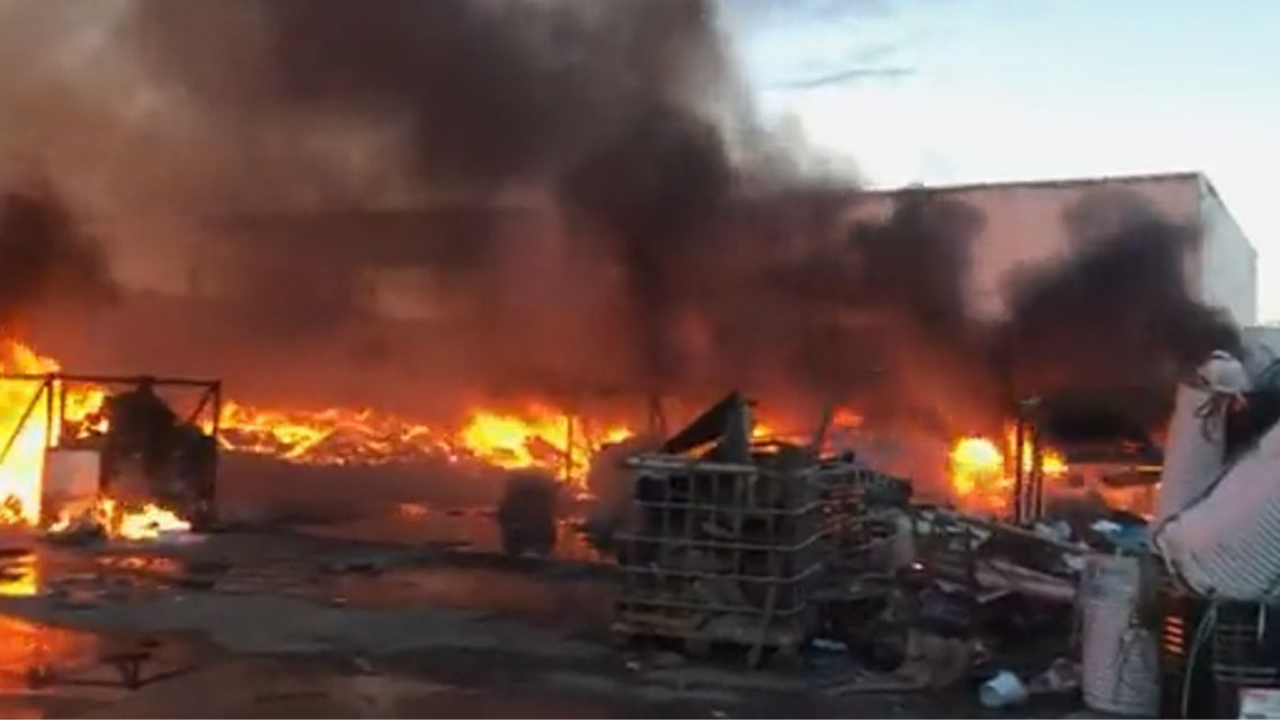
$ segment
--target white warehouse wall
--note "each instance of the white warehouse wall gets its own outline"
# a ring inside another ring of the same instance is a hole
[[[1241,326],[1249,326],[1257,323],[1257,253],[1210,183],[1202,177],[1200,183],[1200,217],[1204,233],[1203,258],[1201,269],[1205,300],[1211,304],[1226,308]]]
[[[1241,326],[1254,323],[1256,316],[1256,254],[1203,177],[1193,173],[1178,174],[928,188],[933,191],[975,207],[984,214],[985,225],[973,247],[969,294],[970,310],[981,317],[1001,317],[1005,312],[1004,289],[1012,273],[1021,267],[1053,261],[1067,255],[1071,241],[1064,215],[1080,202],[1103,197],[1135,198],[1168,221],[1186,225],[1204,221],[1206,249],[1187,258],[1187,280],[1192,291],[1208,302],[1225,307]],[[891,214],[898,191],[881,191],[867,194],[851,212],[854,218],[878,221]],[[1135,216],[1124,212],[1107,212],[1107,201],[1090,218],[1102,224],[1096,230],[1114,231]]]

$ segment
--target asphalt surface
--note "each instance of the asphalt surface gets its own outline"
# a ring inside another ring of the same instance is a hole
[[[828,660],[824,667],[779,666],[748,673],[732,655],[696,664],[663,649],[617,648],[608,635],[614,581],[608,567],[573,553],[573,559],[514,561],[437,542],[394,543],[360,541],[351,532],[333,529],[324,534],[238,532],[183,539],[175,544],[56,546],[31,538],[9,538],[0,591],[0,715],[11,717],[972,717],[981,712],[969,687],[952,692],[827,696],[821,688],[854,668]],[[124,687],[118,665],[129,657],[139,660],[140,687]],[[1069,706],[1022,707],[1013,715],[1063,715]]]

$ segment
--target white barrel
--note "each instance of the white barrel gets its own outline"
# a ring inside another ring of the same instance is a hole
[[[1159,702],[1159,675],[1157,646],[1155,636],[1136,622],[1136,613],[1140,592],[1141,576],[1138,558],[1099,556],[1089,557],[1081,582],[1080,605],[1083,616],[1082,651],[1082,691],[1086,705],[1093,710],[1118,715],[1152,717],[1157,713]]]
[[[1257,601],[1274,597],[1280,589],[1280,428],[1279,424],[1264,434],[1257,448],[1243,457],[1200,499],[1153,533],[1154,543],[1172,571],[1197,592],[1231,600]]]

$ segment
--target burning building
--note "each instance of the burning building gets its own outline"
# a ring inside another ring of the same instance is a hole
[[[1068,258],[1079,247],[1155,219],[1201,229],[1182,255],[1188,291],[1199,301],[1225,309],[1237,325],[1244,327],[1257,323],[1257,254],[1207,177],[1199,173],[1162,174],[930,187],[926,190],[937,197],[973,207],[984,222],[972,245],[972,266],[967,280],[969,301],[976,315],[991,317],[1007,316],[1010,311],[1007,288],[1023,268],[1047,265]],[[859,219],[884,221],[891,213],[901,191],[869,191],[861,195],[854,216]]]
[[[1008,404],[1009,429],[988,438],[971,436],[953,445],[950,461],[955,489],[962,495],[981,495],[981,487],[995,488],[997,496],[983,502],[1006,509],[1020,470],[1007,458],[1018,457],[1013,408],[1021,401],[1036,398],[1036,408],[1027,410],[1048,450],[1042,468],[1061,487],[1097,489],[1117,504],[1144,506],[1160,468],[1159,434],[1171,408],[1174,368],[1216,342],[1228,347],[1240,341],[1230,329],[1256,323],[1256,253],[1207,178],[1197,172],[1160,175],[943,187],[925,190],[932,198],[968,207],[982,222],[969,240],[964,295],[968,315],[1000,327],[999,371],[1013,401]],[[868,222],[884,222],[900,202],[900,192],[876,192],[863,195],[853,215]]]

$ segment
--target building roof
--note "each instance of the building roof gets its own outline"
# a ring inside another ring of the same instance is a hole
[[[1093,176],[1089,177],[1040,179],[1032,180],[1010,180],[934,185],[912,185],[895,188],[874,188],[866,191],[870,194],[889,195],[912,189],[919,189],[928,191],[959,192],[988,189],[1039,188],[1068,188],[1091,184],[1141,182],[1184,181],[1200,181],[1215,198],[1219,194],[1204,173],[1199,171],[1177,171],[1161,173]]]

